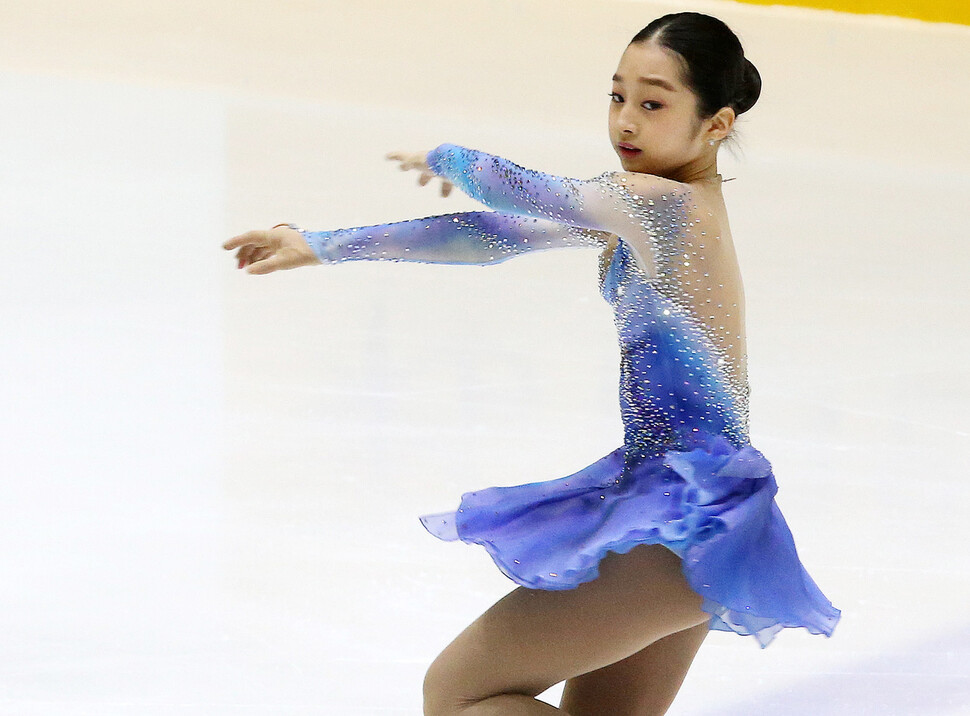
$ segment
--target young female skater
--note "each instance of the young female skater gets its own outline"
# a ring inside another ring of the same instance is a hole
[[[777,488],[767,459],[749,444],[743,294],[717,167],[718,146],[730,136],[736,116],[752,107],[760,93],[760,78],[733,32],[719,20],[692,12],[660,17],[635,36],[622,55],[612,83],[608,133],[624,170],[579,181],[532,171],[483,152],[445,144],[424,155],[388,155],[421,172],[420,184],[441,176],[443,194],[453,185],[494,210],[451,214],[377,226],[312,232],[290,225],[247,232],[224,243],[253,275],[312,264],[369,259],[475,264],[495,263],[528,251],[571,246],[601,247],[600,290],[613,309],[620,342],[620,398],[624,445],[583,470],[561,479],[465,493],[457,511],[420,518],[435,537],[483,545],[499,568],[519,585],[467,628],[433,661],[424,682],[425,714],[469,716],[566,713],[575,716],[642,716],[666,712],[709,628],[754,635],[763,647],[784,627],[802,627],[829,636],[840,616],[803,569],[784,519],[773,499]],[[534,698],[563,679],[566,683],[559,710]]]

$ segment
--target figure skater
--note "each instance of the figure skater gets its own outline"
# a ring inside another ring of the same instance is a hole
[[[250,274],[351,260],[397,260],[455,264],[493,264],[525,252],[562,247],[600,248],[600,291],[614,312],[620,347],[620,405],[625,437],[620,448],[573,475],[552,480],[464,493],[456,511],[420,517],[433,536],[484,546],[500,570],[519,585],[457,636],[432,663],[423,682],[425,715],[502,716],[563,713],[575,716],[642,716],[666,713],[709,629],[753,635],[763,647],[785,626],[830,636],[840,616],[801,565],[789,529],[775,502],[776,483],[768,460],[749,443],[743,290],[717,168],[717,149],[731,136],[736,117],[755,105],[762,83],[735,34],[719,19],[686,11],[658,18],[636,35],[621,56],[609,96],[609,135],[623,169],[580,181],[533,171],[483,152],[444,143],[426,154],[391,154],[403,169],[419,169],[421,185],[441,177],[443,195],[455,186],[490,209],[352,229],[308,231],[291,224],[247,232],[224,242]],[[535,698],[562,680],[565,685],[559,709]]]

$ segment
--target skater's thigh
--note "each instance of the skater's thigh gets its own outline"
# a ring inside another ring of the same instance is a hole
[[[688,585],[681,570],[680,560],[668,550],[658,545],[641,545],[624,554],[611,553],[601,562],[599,577],[574,589],[557,591],[517,588],[495,604],[448,645],[431,666],[424,683],[427,700],[463,704],[503,693],[520,693],[535,696],[560,681],[601,668],[627,658],[663,637],[709,621],[709,615],[701,610],[702,599]]]
[[[559,707],[572,716],[628,716],[666,713],[680,688],[697,652],[709,631],[709,622],[666,636],[625,659],[596,670],[570,678],[566,682]]]

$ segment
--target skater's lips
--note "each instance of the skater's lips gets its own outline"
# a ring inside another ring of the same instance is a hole
[[[638,151],[640,151],[640,149],[630,144],[623,142],[617,144],[618,147],[624,149]]]

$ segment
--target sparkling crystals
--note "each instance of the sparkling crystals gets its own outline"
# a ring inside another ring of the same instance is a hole
[[[624,428],[624,448],[627,462],[660,453],[678,443],[684,426],[722,435],[738,445],[746,443],[748,395],[740,291],[732,282],[730,262],[721,253],[726,240],[718,235],[717,224],[694,205],[689,191],[664,185],[663,190],[645,190],[640,182],[621,172],[607,172],[589,181],[578,181],[534,172],[497,157],[451,145],[443,145],[427,155],[430,168],[454,181],[456,186],[497,211],[469,212],[359,229],[322,233],[311,243],[324,260],[377,259],[476,264],[494,263],[529,251],[570,246],[605,246],[609,237],[602,223],[620,238],[615,249],[600,261],[601,292],[612,308],[620,346],[620,410]]]
[[[663,210],[651,199],[645,200],[628,192],[626,185],[613,181],[610,190],[628,193],[625,211],[649,231],[657,277],[648,281],[637,269],[634,250],[622,239],[604,272],[601,290],[612,305],[621,346],[620,395],[628,459],[659,455],[676,443],[675,426],[702,426],[709,432],[722,433],[738,446],[747,442],[747,407],[748,393],[742,352],[737,365],[728,352],[744,341],[726,328],[731,314],[724,311],[725,283],[713,281],[702,243],[695,242],[693,208],[684,196],[662,195]],[[718,310],[700,314],[700,307],[716,305]],[[657,334],[657,318],[661,318],[664,326]],[[660,394],[668,397],[663,403],[657,399]]]

